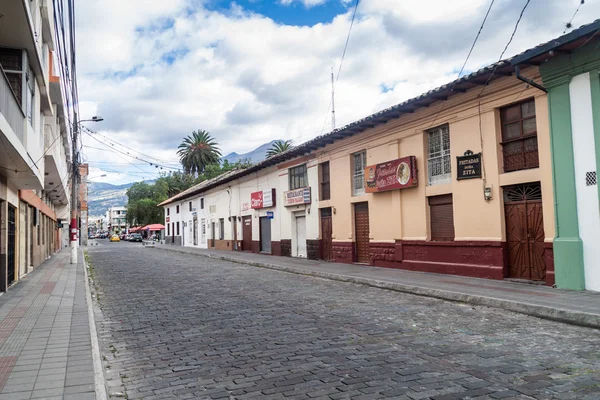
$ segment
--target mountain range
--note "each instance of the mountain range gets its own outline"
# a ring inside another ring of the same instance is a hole
[[[102,182],[90,182],[88,185],[88,215],[93,216],[104,216],[109,207],[118,206],[125,206],[127,203],[127,198],[126,191],[132,186],[134,182],[118,185]],[[221,159],[226,160],[230,163],[234,163],[241,160],[248,159],[251,163],[256,163],[265,159],[268,150],[276,140],[266,143],[247,153],[239,154],[235,152],[229,153]],[[151,183],[154,181],[145,181]]]

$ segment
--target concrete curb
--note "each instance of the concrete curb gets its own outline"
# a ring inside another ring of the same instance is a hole
[[[183,251],[176,248],[161,247],[165,250],[226,261],[301,275],[311,276],[338,281],[364,285],[389,290],[445,300],[492,307],[550,320],[581,326],[600,329],[600,316],[583,312],[532,304],[523,303],[489,297],[485,296],[468,294],[446,290],[430,288],[366,278],[343,275],[320,271],[314,271],[268,263],[242,260],[232,257],[218,255],[202,254]]]
[[[88,264],[82,251],[82,257],[84,269],[85,279],[86,300],[88,309],[88,314],[92,351],[94,370],[94,380],[95,384],[96,400],[106,400],[108,399],[105,379],[103,371],[100,352],[97,332],[94,315],[93,303],[89,281]]]

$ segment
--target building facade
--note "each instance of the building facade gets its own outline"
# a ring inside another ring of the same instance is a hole
[[[597,178],[599,172],[600,144],[600,54],[597,50],[600,44],[597,34],[600,30],[600,20],[528,51],[518,57],[514,62],[527,62],[540,65],[542,82],[548,93],[550,111],[552,154],[552,168],[555,186],[556,208],[556,237],[555,242],[556,282],[558,287],[579,290],[585,289],[600,291],[600,196],[600,189]]]
[[[128,226],[126,220],[126,207],[120,206],[116,206],[108,209],[106,213],[106,217],[107,225],[106,230],[111,234],[118,234],[125,233]]]
[[[164,202],[168,242],[179,245],[259,252],[287,256],[498,279],[509,278],[554,284],[553,240],[555,232],[548,104],[546,93],[516,78],[510,61],[503,61],[465,77],[301,145],[252,167],[202,183]],[[528,66],[523,73],[526,78],[539,81],[539,68]]]
[[[69,107],[71,103],[70,90],[65,75],[70,73],[70,59],[60,59],[58,53],[71,57],[70,49],[61,49],[60,35],[69,33],[55,29],[62,22],[55,18],[55,5],[61,0],[49,1],[34,0],[26,2],[19,0],[5,0],[0,5],[0,12],[3,16],[0,26],[0,138],[0,266],[0,291],[4,291],[14,282],[40,264],[62,247],[69,230],[63,222],[69,219],[69,201],[70,187],[69,178],[71,126],[68,121],[72,118]]]

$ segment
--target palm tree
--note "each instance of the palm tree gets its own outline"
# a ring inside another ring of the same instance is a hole
[[[266,155],[266,159],[271,157],[284,152],[292,148],[293,147],[292,142],[291,140],[276,140],[272,145],[267,151]]]
[[[196,175],[202,173],[207,165],[219,163],[221,152],[213,138],[211,137],[209,132],[202,130],[198,130],[184,138],[183,142],[179,145],[177,153],[180,157],[180,161],[186,174]]]

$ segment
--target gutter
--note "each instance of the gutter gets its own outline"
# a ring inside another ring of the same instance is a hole
[[[541,85],[540,85],[532,80],[524,77],[520,74],[520,69],[519,65],[515,65],[515,74],[516,78],[546,93],[547,93],[547,89]]]

